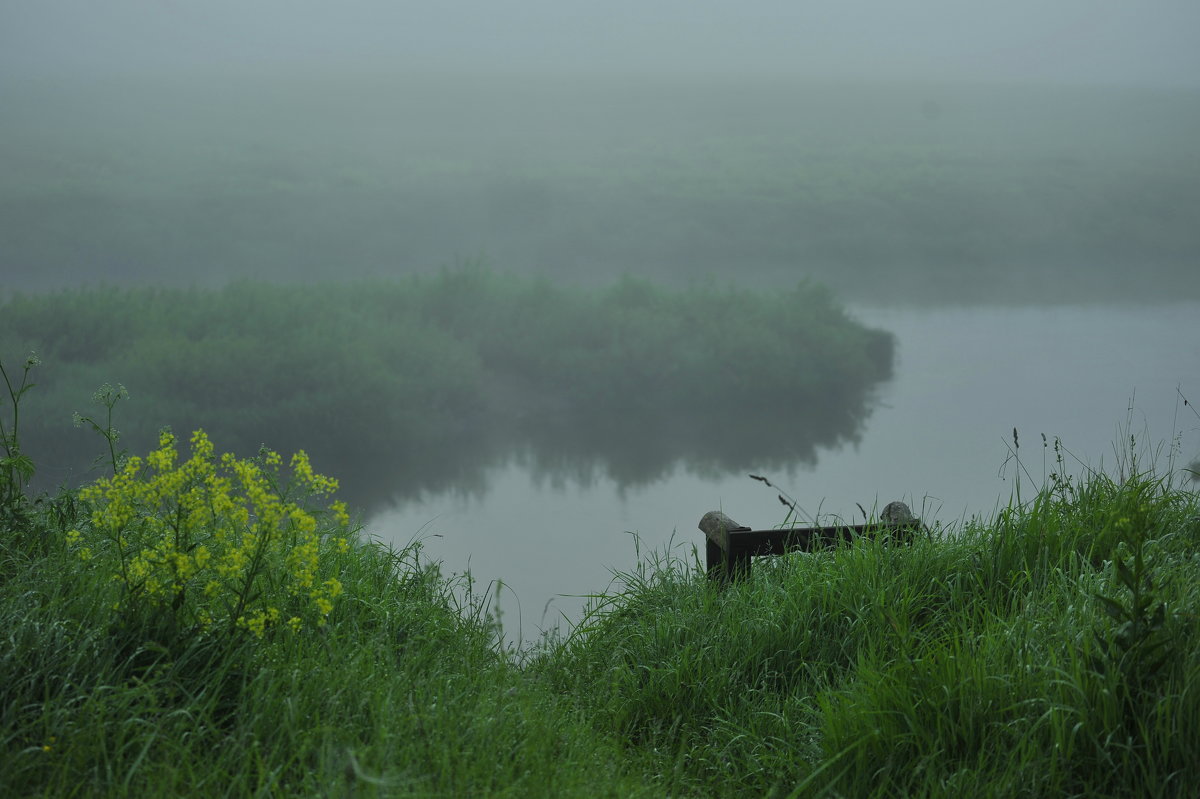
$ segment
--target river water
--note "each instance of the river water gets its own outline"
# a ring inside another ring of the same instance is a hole
[[[1200,418],[1193,403],[1200,402],[1200,302],[1153,306],[920,309],[853,308],[858,319],[897,334],[897,376],[884,386],[856,444],[819,451],[816,464],[799,464],[765,475],[797,501],[804,518],[862,520],[859,504],[869,510],[903,498],[921,518],[955,525],[973,517],[990,518],[1020,491],[1025,499],[1055,470],[1054,440],[1061,440],[1065,471],[1075,475],[1099,467],[1114,474],[1129,462],[1130,438],[1143,466],[1180,469],[1200,457]],[[742,473],[700,474],[681,461],[666,478],[648,485],[620,485],[605,474],[545,476],[516,456],[487,470],[482,490],[445,489],[374,515],[365,533],[400,547],[419,538],[426,558],[442,561],[444,573],[472,573],[476,591],[491,591],[491,606],[500,611],[505,638],[512,644],[536,640],[543,629],[565,629],[579,618],[589,595],[609,588],[615,572],[631,570],[649,549],[691,558],[692,546],[704,552],[697,523],[706,510],[721,509],[739,522],[759,529],[782,522],[785,511],[774,491]]]

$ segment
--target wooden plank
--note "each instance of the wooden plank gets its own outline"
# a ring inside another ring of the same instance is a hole
[[[706,569],[709,577],[723,581],[739,579],[750,575],[751,557],[782,554],[792,551],[809,551],[851,541],[860,536],[897,535],[903,540],[911,539],[912,532],[920,527],[920,519],[915,519],[902,503],[891,503],[885,508],[883,521],[869,524],[844,525],[766,530],[754,530],[738,523],[719,510],[706,513],[698,526],[706,535]]]

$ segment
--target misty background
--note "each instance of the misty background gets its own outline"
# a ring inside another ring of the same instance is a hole
[[[234,277],[305,280],[404,274],[481,258],[498,269],[600,283],[627,272],[678,282],[709,278],[776,287],[809,275],[852,298],[928,301],[1066,301],[1197,296],[1200,201],[1200,70],[1193,40],[1200,12],[1187,2],[841,3],[259,3],[8,2],[0,12],[0,169],[0,261],[6,289],[43,289],[97,282],[219,285]]]
[[[335,5],[314,0],[123,2],[5,0],[0,41],[0,70],[10,81],[31,78],[62,80],[100,77],[237,76],[249,74],[326,75],[339,72],[392,73],[403,71],[561,75],[604,74],[641,80],[654,75],[755,78],[788,76],[805,80],[963,81],[1114,86],[1195,87],[1200,79],[1200,59],[1194,46],[1200,10],[1188,0],[1068,0],[989,3],[924,0],[917,2],[730,2],[667,0],[650,4],[630,1],[524,0],[517,2],[343,2]]]
[[[483,444],[412,439],[407,461],[317,462],[319,471],[370,476],[373,532],[399,541],[429,535],[431,552],[461,566],[474,554],[529,598],[602,588],[604,565],[628,556],[627,528],[660,544],[726,499],[752,504],[746,464],[770,463],[810,512],[852,517],[856,505],[901,498],[946,518],[991,511],[1013,486],[1008,431],[1065,436],[1077,471],[1099,463],[1132,425],[1177,466],[1200,453],[1194,407],[1200,358],[1200,50],[1200,6],[1189,0],[1059,0],[1047,2],[551,2],[122,2],[0,0],[0,303],[28,294],[84,324],[89,296],[54,293],[83,287],[190,287],[221,292],[237,280],[309,285],[487,269],[590,291],[631,275],[675,288],[732,286],[773,295],[806,280],[829,287],[857,321],[896,334],[894,379],[853,398],[853,423],[821,426],[811,403],[754,426],[754,387],[719,420],[724,440],[787,439],[727,461],[674,444],[649,453],[644,430],[576,425],[572,437],[534,426]],[[284,430],[292,419],[253,405],[303,366],[305,354],[291,351],[250,380],[228,379],[221,401],[235,404],[239,385],[259,385],[238,410]],[[229,362],[204,333],[172,332],[214,363]],[[527,575],[530,549],[564,559],[557,575]],[[244,338],[282,353],[297,340],[283,329]],[[0,357],[19,362],[29,330],[0,341]],[[130,381],[94,363],[87,379]],[[774,522],[768,495],[749,524]],[[163,388],[146,379],[127,408]],[[270,294],[230,289],[258,317],[249,299]],[[72,474],[65,463],[43,463],[51,476]],[[313,323],[306,339],[337,343]],[[225,405],[196,401],[209,416]]]

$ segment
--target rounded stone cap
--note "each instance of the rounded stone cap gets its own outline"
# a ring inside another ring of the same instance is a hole
[[[909,507],[905,503],[898,501],[894,501],[887,504],[883,509],[881,513],[881,519],[885,524],[896,526],[915,524],[919,522],[913,515]]]

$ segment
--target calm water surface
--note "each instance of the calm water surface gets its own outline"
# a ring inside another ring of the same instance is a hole
[[[1200,419],[1182,397],[1200,403],[1200,302],[1166,306],[931,310],[856,308],[857,317],[898,335],[897,377],[883,388],[857,445],[820,451],[816,465],[798,465],[766,476],[793,496],[807,515],[862,520],[856,502],[869,509],[902,498],[922,517],[952,524],[974,516],[988,518],[1013,495],[1019,469],[1011,458],[1013,427],[1019,431],[1022,492],[1055,470],[1053,442],[1057,436],[1067,451],[1067,471],[1078,474],[1087,467],[1119,468],[1117,450],[1133,433],[1142,456],[1183,466],[1200,456]],[[706,511],[719,508],[744,524],[764,528],[782,521],[784,510],[771,490],[741,473],[699,475],[680,462],[669,477],[649,485],[623,486],[603,474],[587,478],[538,476],[517,457],[488,471],[484,490],[468,494],[454,489],[428,495],[376,515],[367,525],[367,533],[400,546],[421,538],[426,556],[443,562],[446,573],[472,572],[478,589],[502,579],[498,606],[509,642],[536,640],[540,631],[578,619],[588,594],[606,590],[615,571],[633,569],[638,547],[686,556],[703,540],[695,525]],[[1052,447],[1042,448],[1043,432]]]

